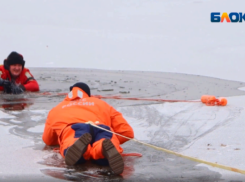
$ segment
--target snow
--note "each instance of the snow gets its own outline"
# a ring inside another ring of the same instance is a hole
[[[211,162],[220,164],[243,170],[245,169],[244,159],[244,153],[245,145],[244,141],[245,133],[245,120],[244,122],[245,114],[245,96],[241,96],[237,97],[228,97],[228,105],[224,107],[218,106],[213,107],[195,103],[170,103],[146,106],[125,107],[119,108],[134,129],[136,139],[147,143],[153,143],[158,146],[169,149],[176,152],[186,155]],[[245,179],[244,175],[240,174],[234,174],[234,172],[228,171],[203,164],[199,164],[196,166],[204,166],[209,168],[210,170],[220,172],[224,181],[230,181],[232,178],[238,180],[244,181]],[[153,115],[152,116],[153,111],[158,111]]]
[[[223,126],[219,128],[214,132],[210,133],[207,135],[191,143],[190,147],[188,147],[181,153],[188,155],[212,162],[216,162],[221,164],[244,170],[245,168],[244,159],[245,161],[244,154],[245,145],[244,141],[245,133],[244,134],[245,128],[245,107],[243,103],[245,102],[245,97],[243,96],[233,98],[228,98],[229,106],[237,108],[235,112],[230,112],[231,117],[230,117],[228,122]],[[223,178],[226,179],[231,176],[235,175],[233,172],[223,171]],[[236,180],[245,180],[244,175],[236,175]],[[208,166],[211,170],[220,171],[222,170]]]

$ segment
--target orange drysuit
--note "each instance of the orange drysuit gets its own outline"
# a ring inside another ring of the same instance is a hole
[[[34,78],[32,74],[30,73],[29,69],[25,68],[24,67],[21,73],[17,79],[15,80],[16,84],[20,84],[24,86],[26,90],[27,91],[31,91],[36,92],[34,91],[39,91],[39,86],[37,82]],[[11,76],[8,70],[3,67],[5,66],[1,65],[0,66],[0,77],[3,79],[7,79],[11,81]],[[4,90],[4,89],[1,85],[0,87],[0,91]]]
[[[92,141],[88,146],[86,151],[83,155],[79,161],[79,163],[90,159],[100,161],[106,160],[102,153],[102,141],[105,139],[110,139],[120,154],[124,151],[119,145],[127,141],[127,139],[92,126],[90,124],[86,124],[86,122],[91,121],[97,125],[108,130],[110,130],[133,139],[134,137],[133,129],[131,127],[123,117],[121,113],[117,111],[111,106],[104,101],[93,97],[89,97],[83,90],[75,86],[70,93],[66,97],[63,101],[51,110],[48,115],[43,135],[43,141],[48,145],[60,145],[60,154],[64,157],[67,150],[79,137],[86,133],[90,133],[92,136]]]

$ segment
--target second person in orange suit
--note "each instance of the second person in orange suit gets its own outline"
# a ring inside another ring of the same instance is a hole
[[[123,150],[120,145],[129,140],[95,127],[86,122],[91,121],[95,124],[103,128],[120,134],[130,138],[134,138],[134,133],[132,128],[124,118],[121,113],[117,111],[111,106],[104,101],[90,96],[90,89],[85,83],[79,82],[70,87],[70,92],[63,101],[51,110],[48,115],[43,135],[43,141],[48,145],[60,145],[60,153],[65,159],[66,165],[72,165],[84,163],[88,160],[92,160],[96,163],[102,165],[109,165],[114,173],[115,174],[122,174],[124,167],[124,163],[121,154]]]

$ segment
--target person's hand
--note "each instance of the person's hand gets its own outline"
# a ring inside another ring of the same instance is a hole
[[[22,85],[17,85],[13,83],[12,82],[11,87],[12,94],[20,94],[24,92],[25,91],[25,87]]]
[[[7,87],[11,85],[11,82],[8,80],[7,80],[0,78],[0,86]]]

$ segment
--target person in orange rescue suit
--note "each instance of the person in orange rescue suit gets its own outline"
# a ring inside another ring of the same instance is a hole
[[[25,91],[31,91],[36,92],[34,91],[39,91],[39,86],[37,82],[34,78],[33,76],[27,68],[24,68],[25,62],[22,55],[16,52],[11,52],[8,57],[4,61],[4,65],[0,65],[0,91],[4,91],[4,93],[13,94],[20,94],[24,92]]]
[[[104,101],[90,96],[90,89],[88,85],[81,82],[79,82],[70,87],[70,92],[63,101],[53,108],[48,114],[42,139],[48,145],[60,145],[60,153],[65,159],[65,163],[68,165],[72,165],[84,163],[88,160],[91,160],[95,163],[101,165],[109,165],[114,174],[122,174],[124,167],[124,163],[121,154],[123,150],[120,145],[127,141],[127,139],[95,127],[86,122],[91,121],[95,124],[103,128],[120,134],[130,138],[134,138],[134,133],[132,128],[124,118],[121,113],[116,110]]]

